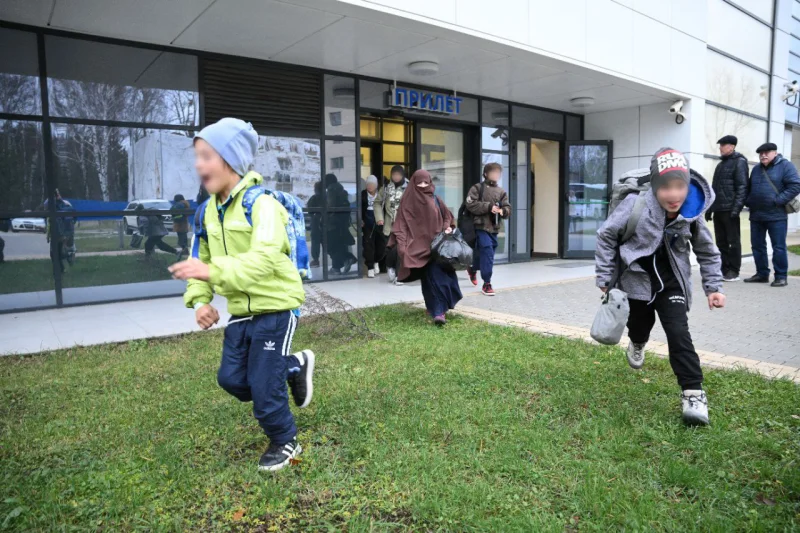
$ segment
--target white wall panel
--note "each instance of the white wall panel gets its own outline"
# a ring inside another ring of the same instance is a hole
[[[671,26],[676,29],[703,41],[707,39],[708,11],[707,1],[703,0],[672,0],[671,9]]]
[[[680,32],[672,31],[670,36],[671,56],[671,64],[670,68],[672,79],[668,86],[679,91],[695,96],[703,96],[705,92],[705,60],[706,48],[705,43]]]
[[[621,158],[628,157],[634,157],[639,155],[639,107],[632,107],[619,110],[589,114],[584,117],[584,138],[591,140],[610,140],[614,141],[613,156]]]
[[[675,32],[670,27],[636,12],[633,16],[634,26],[633,32],[635,45],[633,49],[633,76],[664,86],[669,86],[672,78],[673,72],[671,58],[672,56],[670,34]]]
[[[368,0],[372,3],[396,9],[442,21],[454,24],[456,23],[456,0],[437,0],[433,1],[429,0]]]
[[[668,106],[658,104],[640,107],[640,155],[649,156],[656,152],[659,148],[667,146],[683,151],[690,151],[691,129],[690,125],[691,115],[687,121],[680,125],[676,124],[674,118],[668,111]]]
[[[592,22],[587,25],[587,61],[594,64],[625,74],[632,74],[633,68],[633,50],[634,46],[633,31],[633,12],[629,9],[610,0],[593,0],[587,3],[587,20]]]
[[[669,25],[671,20],[672,0],[635,0],[632,8],[642,14]]]

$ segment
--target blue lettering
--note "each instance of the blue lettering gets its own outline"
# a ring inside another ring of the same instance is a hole
[[[460,110],[460,106],[462,101],[463,101],[463,98],[459,97],[456,97],[455,100],[455,114],[459,114]]]
[[[406,94],[407,92],[405,88],[394,87],[393,92],[393,105],[398,106],[405,106]]]
[[[454,111],[454,100],[452,96],[447,96],[446,101],[446,112],[451,115]]]
[[[427,93],[422,93],[421,108],[426,109],[433,110],[433,95],[430,93],[425,92]]]
[[[436,102],[433,111],[443,112],[445,107],[445,100],[443,95],[436,95],[435,102]]]
[[[418,91],[414,90],[410,90],[409,93],[409,99],[408,106],[411,107],[415,107],[419,102],[419,95]]]

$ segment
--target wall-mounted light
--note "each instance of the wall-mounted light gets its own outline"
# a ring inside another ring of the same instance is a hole
[[[584,108],[591,106],[595,103],[595,98],[588,96],[582,96],[578,97],[570,98],[570,102],[573,107]]]
[[[439,71],[439,64],[433,61],[417,61],[408,64],[408,69],[410,74],[418,76],[429,76],[437,74]]]

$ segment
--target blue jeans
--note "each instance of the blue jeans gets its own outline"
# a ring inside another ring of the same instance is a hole
[[[758,275],[767,279],[770,273],[766,240],[767,233],[769,235],[773,250],[773,265],[775,273],[775,278],[786,278],[788,274],[788,260],[786,243],[788,226],[788,220],[760,222],[750,220],[751,234],[751,244]]]
[[[289,405],[286,381],[289,366],[297,363],[290,356],[292,339],[297,323],[297,317],[290,311],[286,311],[253,316],[245,320],[233,322],[243,317],[233,317],[225,329],[221,362],[217,378],[220,386],[242,402],[253,401],[253,413],[265,433],[273,444],[280,445],[288,443],[295,437],[297,430]]]
[[[498,238],[496,233],[492,233],[482,230],[476,230],[476,242],[473,257],[472,271],[480,271],[483,283],[487,284],[491,283],[495,254],[498,244]]]

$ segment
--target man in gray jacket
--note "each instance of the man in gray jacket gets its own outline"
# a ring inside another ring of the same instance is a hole
[[[596,249],[596,268],[597,286],[604,292],[610,288],[620,254],[622,274],[618,277],[620,288],[628,294],[630,306],[628,326],[630,342],[627,352],[628,362],[633,369],[640,369],[644,362],[644,350],[657,314],[668,339],[670,364],[682,389],[683,420],[690,424],[708,424],[707,396],[702,389],[703,376],[698,355],[694,348],[688,326],[688,314],[692,301],[690,246],[697,257],[709,309],[725,307],[725,297],[722,293],[721,261],[719,252],[703,219],[703,214],[714,201],[715,196],[707,181],[697,173],[689,170],[684,154],[671,148],[662,148],[652,157],[650,173],[651,190],[642,192],[646,197],[639,221],[632,236],[624,242],[619,242],[639,196],[632,193],[621,202],[598,231]]]

